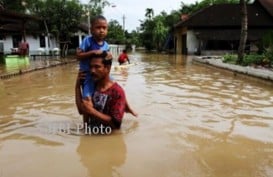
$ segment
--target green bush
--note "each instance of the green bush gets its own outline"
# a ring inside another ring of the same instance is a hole
[[[264,55],[250,54],[252,55],[245,55],[245,56],[242,63],[243,66],[247,66],[255,64],[256,65],[262,65],[263,61],[264,57],[265,59]]]
[[[265,50],[264,54],[265,58],[264,57],[264,62],[269,64],[270,68],[272,66],[273,62],[273,46],[270,46],[269,48]]]
[[[235,55],[227,54],[222,57],[224,58],[223,62],[226,63],[236,64],[237,56],[238,55]]]
[[[255,54],[245,55],[242,64],[242,66],[246,66],[257,65],[267,66],[271,67],[271,66],[273,63],[273,47],[269,47],[264,53],[265,54],[258,55],[260,54]],[[235,55],[227,54],[223,56],[224,60],[222,61],[225,63],[236,64],[237,59],[237,55]]]

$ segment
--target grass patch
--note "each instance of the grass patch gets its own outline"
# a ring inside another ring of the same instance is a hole
[[[227,54],[223,56],[224,60],[223,61],[224,63],[235,64],[236,64],[237,56],[238,55],[236,55]]]
[[[268,56],[264,54],[260,55],[256,54],[251,54],[249,55],[245,55],[244,59],[243,60],[241,65],[244,66],[248,66],[259,65],[264,66],[271,67],[272,61],[270,60],[272,55]],[[224,63],[235,64],[236,64],[237,59],[237,55],[236,55],[227,54],[223,56],[224,60],[223,61]]]

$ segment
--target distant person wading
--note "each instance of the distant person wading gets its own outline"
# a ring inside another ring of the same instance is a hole
[[[125,50],[124,49],[120,55],[119,54],[118,61],[120,65],[125,64],[127,61],[129,65],[130,63],[130,62],[129,58],[127,54],[127,51]]]

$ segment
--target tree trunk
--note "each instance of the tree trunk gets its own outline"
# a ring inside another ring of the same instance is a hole
[[[247,14],[247,9],[245,0],[240,0],[241,14],[241,29],[240,42],[238,50],[238,55],[237,64],[242,64],[243,58],[244,58],[246,42],[247,40],[248,21]]]

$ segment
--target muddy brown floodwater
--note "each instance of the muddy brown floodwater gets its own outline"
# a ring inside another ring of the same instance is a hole
[[[131,59],[136,65],[123,69],[112,69],[112,75],[125,89],[129,103],[139,112],[139,118],[134,118],[129,113],[125,115],[122,129],[107,136],[82,136],[72,135],[66,132],[53,131],[52,126],[74,125],[82,121],[74,105],[74,84],[78,68],[76,63],[25,74],[5,80],[0,80],[0,177],[90,177],[104,176],[140,177],[273,177],[273,90],[272,84],[239,75],[235,76],[229,72],[191,62],[190,58],[186,59],[181,56],[176,56],[136,53],[131,55]]]

